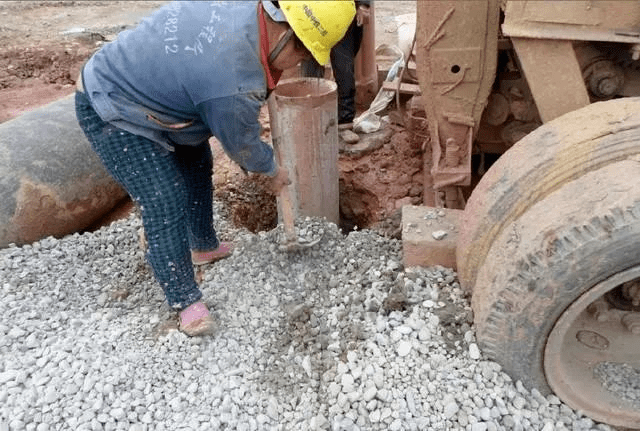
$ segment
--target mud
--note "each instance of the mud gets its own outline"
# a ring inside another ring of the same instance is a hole
[[[22,179],[16,198],[16,208],[10,224],[11,228],[2,236],[4,242],[20,244],[29,243],[48,235],[61,236],[74,229],[81,230],[92,224],[95,220],[96,208],[108,207],[110,202],[121,199],[122,191],[116,186],[107,186],[83,199],[66,200],[52,187],[46,184],[36,183],[28,179]]]
[[[419,143],[413,143],[405,129],[398,126],[390,126],[394,131],[390,140],[379,149],[363,156],[341,155],[339,159],[341,196],[340,206],[342,215],[360,227],[369,227],[390,217],[405,204],[419,204],[422,200],[422,151]]]
[[[0,5],[0,122],[4,122],[21,114],[70,94],[74,91],[75,80],[81,66],[89,55],[103,43],[114,38],[120,30],[133,24],[150,10],[164,3],[160,1],[142,1],[138,2],[118,1],[2,1]]]

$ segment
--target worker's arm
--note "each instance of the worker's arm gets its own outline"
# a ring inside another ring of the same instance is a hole
[[[270,186],[270,190],[269,190],[272,194],[277,196],[280,195],[282,188],[288,186],[291,182],[288,175],[288,170],[280,165],[276,174],[271,180]]]
[[[214,99],[201,103],[198,107],[202,117],[221,144],[226,154],[246,171],[260,173],[272,178],[269,186],[271,194],[278,195],[283,187],[290,183],[287,170],[275,164],[273,148],[260,139],[261,127],[259,121],[259,112],[263,102],[259,97],[250,95],[240,95]]]
[[[226,154],[246,171],[264,174],[272,177],[276,176],[278,168],[274,160],[274,155],[272,147],[260,139],[261,127],[259,121],[259,112],[263,102],[258,96],[244,94],[208,100],[197,106],[203,119],[207,124],[215,137],[219,140]]]

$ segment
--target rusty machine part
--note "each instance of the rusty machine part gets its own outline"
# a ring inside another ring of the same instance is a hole
[[[430,145],[424,144],[424,204],[431,206],[444,206],[452,208],[464,208],[464,201],[460,192],[460,186],[468,186],[471,181],[471,156],[473,152],[501,154],[522,137],[539,126],[541,122],[532,95],[522,74],[518,72],[518,65],[509,40],[499,39],[499,2],[436,2],[418,3],[417,52],[418,71],[430,135]],[[419,125],[420,110],[408,108],[409,127],[423,128]],[[496,80],[496,67],[500,67]]]
[[[417,3],[416,53],[418,68],[418,79],[429,124],[431,151],[425,151],[424,204],[460,208],[465,206],[456,188],[469,185],[472,174],[470,162],[471,155],[477,153],[502,154],[516,142],[545,122],[594,102],[640,94],[640,35],[637,25],[640,14],[640,2],[571,1],[565,2],[488,1],[474,2],[434,1]]]
[[[417,2],[416,56],[419,81],[429,125],[431,151],[424,154],[432,154],[429,161],[425,156],[425,184],[434,185],[424,190],[425,201],[452,208],[462,208],[464,204],[458,187],[471,184],[471,162],[472,146],[495,76],[499,18],[499,5],[497,0],[472,2],[439,1]]]
[[[596,1],[543,2],[509,1],[506,5],[504,22],[502,26],[503,34],[510,38],[542,119],[544,123],[563,114],[581,108],[594,101],[607,100],[621,94],[625,86],[625,71],[608,59],[594,54],[594,45],[605,43],[614,44],[616,50],[627,50],[633,54],[640,41],[640,33],[637,29],[640,18],[640,6],[639,2],[611,1]],[[637,81],[637,75],[631,79]]]

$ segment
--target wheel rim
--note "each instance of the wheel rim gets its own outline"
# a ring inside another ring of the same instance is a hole
[[[614,276],[596,285],[569,306],[555,324],[547,340],[544,357],[544,370],[550,387],[564,403],[596,420],[618,426],[640,428],[640,313],[627,311],[612,307],[607,311],[605,294],[627,282],[640,278],[640,265]]]

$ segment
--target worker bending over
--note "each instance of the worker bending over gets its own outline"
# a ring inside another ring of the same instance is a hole
[[[116,40],[105,45],[90,58],[82,70],[75,101],[79,124],[108,171],[126,190],[140,209],[148,245],[147,258],[170,306],[179,312],[179,329],[189,335],[199,335],[212,331],[214,324],[195,280],[193,265],[212,262],[232,254],[233,244],[218,241],[213,224],[212,154],[208,139],[215,135],[227,154],[245,170],[270,176],[271,191],[275,194],[289,182],[287,171],[275,163],[272,148],[260,139],[259,111],[283,71],[312,56],[321,64],[327,63],[331,48],[342,38],[355,15],[354,1],[280,1],[277,8],[271,1],[233,2],[171,2],[145,19],[134,29],[121,32]]]

